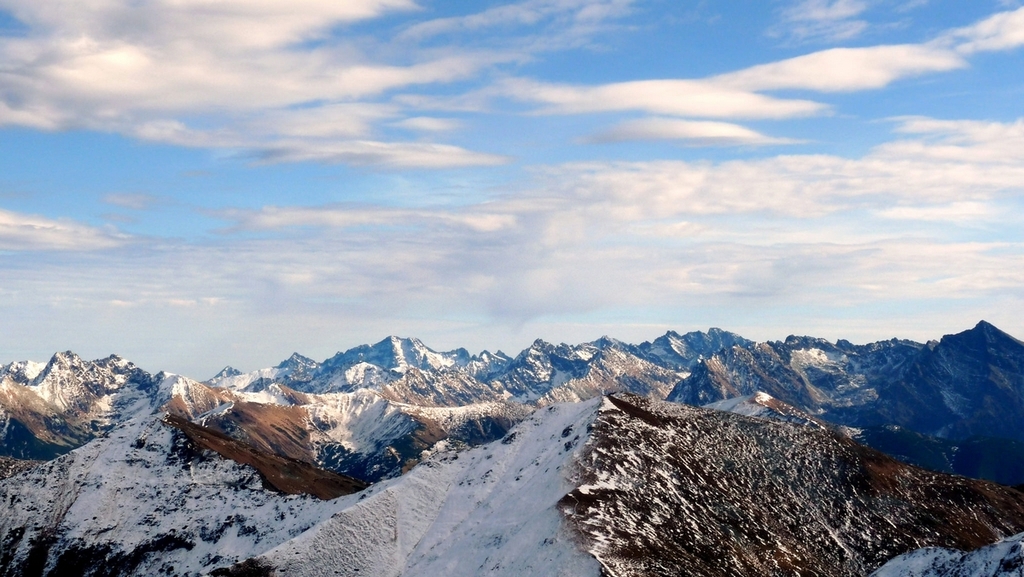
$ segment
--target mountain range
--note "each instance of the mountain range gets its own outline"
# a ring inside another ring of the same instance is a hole
[[[323,574],[324,566],[358,575],[509,574],[594,575],[702,574],[713,575],[863,575],[906,553],[878,574],[911,576],[926,557],[935,567],[971,563],[964,553],[1007,538],[999,557],[1012,556],[1013,535],[1024,530],[1024,495],[1009,486],[1024,483],[1024,396],[1024,344],[984,321],[972,329],[925,344],[896,339],[863,345],[805,337],[758,343],[722,330],[667,334],[636,346],[606,337],[574,346],[536,341],[520,354],[432,350],[419,340],[394,337],[341,352],[321,362],[296,354],[273,367],[246,373],[227,367],[205,382],[167,373],[150,373],[117,356],[88,362],[67,351],[43,363],[20,361],[0,367],[0,496],[11,508],[0,524],[0,563],[5,575],[124,574]],[[921,547],[945,547],[937,558],[913,552]]]

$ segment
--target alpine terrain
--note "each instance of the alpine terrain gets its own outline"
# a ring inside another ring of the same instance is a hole
[[[246,373],[228,367],[204,382],[166,372],[150,373],[117,356],[89,362],[67,351],[43,363],[17,361],[0,367],[0,575],[713,575],[1022,575],[1021,536],[1024,532],[1024,494],[1011,486],[1024,483],[1018,454],[1024,454],[1024,344],[983,321],[970,330],[927,343],[894,340],[862,345],[803,337],[759,344],[721,330],[665,335],[636,346],[606,337],[576,346],[537,341],[514,357],[499,352],[435,351],[417,339],[392,337],[318,361],[296,354],[273,367]]]

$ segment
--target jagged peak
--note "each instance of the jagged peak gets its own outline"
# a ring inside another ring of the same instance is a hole
[[[319,364],[316,361],[297,352],[293,352],[288,358],[278,364],[275,368],[282,369],[286,369],[300,367],[316,366]]]
[[[49,362],[50,365],[65,364],[69,364],[77,362],[83,362],[83,359],[76,353],[70,350],[68,350],[61,352],[57,352],[53,354]]]
[[[989,339],[1008,339],[1024,346],[1024,342],[1014,337],[985,320],[981,320],[977,324],[972,330],[972,331],[983,334]]]
[[[242,374],[242,372],[229,365],[223,368],[215,375],[209,380],[212,381],[237,376]]]
[[[825,338],[815,337],[804,335],[800,336],[790,335],[785,338],[784,344],[790,346],[812,346],[817,348],[824,347],[831,348],[835,346]]]
[[[607,335],[604,335],[596,340],[588,344],[592,345],[601,350],[608,348],[621,347],[626,344],[622,341],[613,338]]]
[[[389,346],[400,348],[405,344],[409,344],[420,347],[427,348],[421,340],[415,337],[402,337],[395,335],[389,335],[377,343],[371,346],[374,348],[391,345]]]
[[[963,342],[963,339],[978,339],[988,344],[1000,342],[1007,343],[1012,343],[1024,347],[1024,342],[1003,331],[994,325],[985,320],[981,320],[971,329],[956,334],[943,336],[939,344],[955,342],[958,341]]]

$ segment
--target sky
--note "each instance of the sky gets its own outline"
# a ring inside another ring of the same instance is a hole
[[[295,351],[318,359],[393,334],[418,337],[434,349],[502,350],[513,355],[537,338],[573,344],[607,335],[631,342],[716,326],[762,341],[800,334],[864,342],[899,337],[924,341],[968,329],[982,319],[1024,338],[1024,6],[1017,0],[716,0],[527,0],[523,1],[345,0],[0,0],[0,362],[45,359],[67,348],[91,359],[117,353],[146,368],[208,378],[227,363],[244,371],[274,365]]]

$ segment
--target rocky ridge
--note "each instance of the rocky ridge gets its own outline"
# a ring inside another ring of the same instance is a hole
[[[923,547],[977,548],[1024,530],[1024,493],[992,483],[933,473],[902,464],[841,434],[818,427],[745,416],[626,395],[607,396],[579,461],[581,484],[559,502],[569,522],[585,537],[586,549],[600,561],[607,575],[866,575],[896,555]]]

